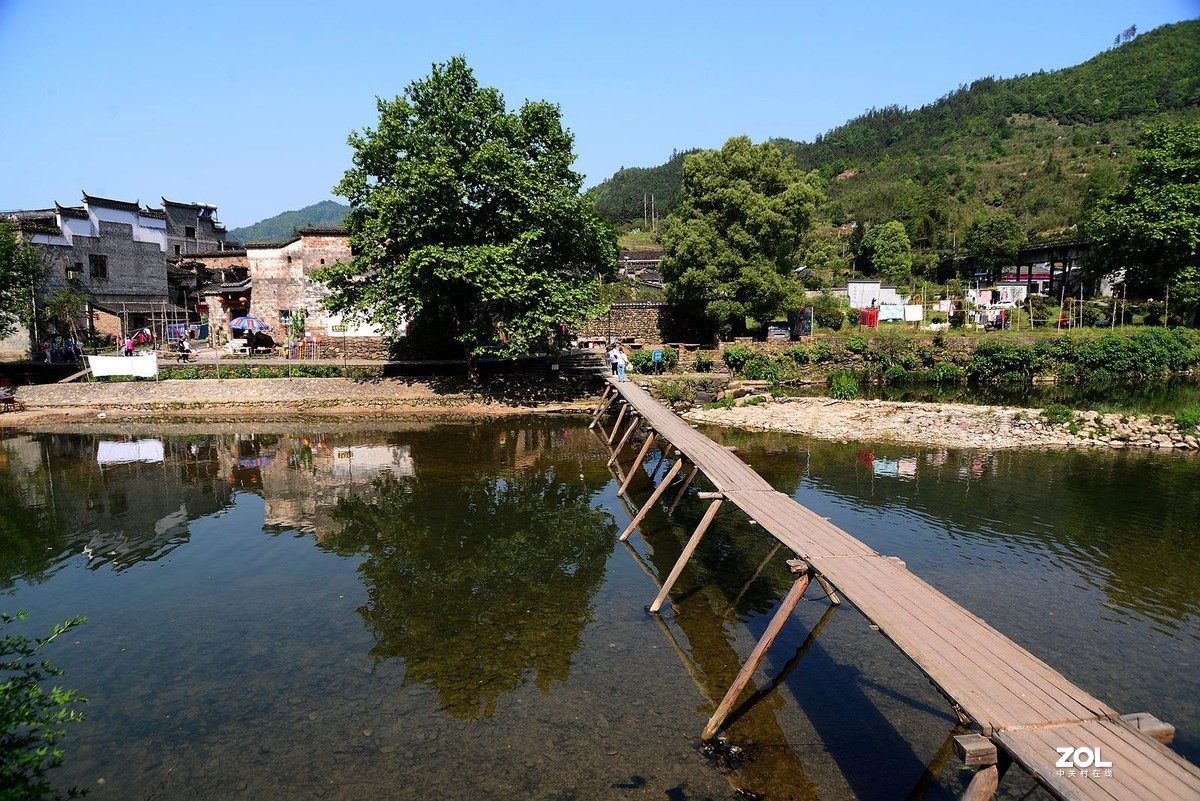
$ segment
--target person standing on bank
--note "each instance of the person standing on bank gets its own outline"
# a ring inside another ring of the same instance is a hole
[[[616,352],[616,363],[618,379],[620,382],[624,382],[626,377],[626,370],[630,362],[622,347],[618,345]]]

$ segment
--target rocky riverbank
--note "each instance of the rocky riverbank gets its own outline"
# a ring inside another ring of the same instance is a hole
[[[788,432],[821,439],[864,441],[992,449],[1072,447],[1084,446],[1114,448],[1139,447],[1200,451],[1200,443],[1195,435],[1182,433],[1171,420],[1092,412],[1075,412],[1071,420],[1049,421],[1036,409],[955,404],[872,401],[843,401],[824,398],[780,398],[729,408],[695,409],[682,414],[689,421],[754,430]]]

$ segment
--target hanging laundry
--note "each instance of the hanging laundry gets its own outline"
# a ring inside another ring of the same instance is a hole
[[[899,305],[883,305],[879,307],[879,322],[892,321],[900,321],[904,319],[903,311],[903,307]]]
[[[918,304],[906,305],[903,308],[903,318],[905,322],[921,322],[923,319],[923,306]]]

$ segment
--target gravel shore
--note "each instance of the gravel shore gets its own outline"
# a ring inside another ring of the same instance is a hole
[[[1199,450],[1197,437],[1180,433],[1171,420],[1077,411],[1073,422],[1058,424],[1045,423],[1037,409],[938,403],[906,403],[883,401],[842,401],[825,398],[780,398],[753,405],[684,412],[683,416],[690,421],[752,430],[789,432],[820,439],[900,443],[987,449],[1074,447],[1085,446],[1113,448],[1140,447]]]

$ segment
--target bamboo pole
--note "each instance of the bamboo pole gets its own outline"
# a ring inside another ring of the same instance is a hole
[[[611,465],[616,462],[631,438],[641,425],[642,421],[640,416],[636,416],[636,411],[634,419],[611,456],[608,464]]]
[[[655,432],[652,429],[646,440],[631,465],[627,474],[623,479],[617,494],[620,496],[625,494],[629,487],[635,474],[653,446],[656,436]],[[614,460],[610,461],[610,465],[616,464],[614,453]]]
[[[589,429],[595,428],[598,422],[600,417],[612,402],[615,391],[611,385],[607,385],[591,421]]]
[[[680,489],[668,510],[667,516],[671,517],[684,496],[688,488],[699,472],[699,468],[693,465],[691,470],[683,482]]]
[[[608,439],[608,444],[611,445],[616,437],[617,433],[620,429],[624,417],[630,407],[630,404],[626,402],[622,402],[622,405],[612,431]]]
[[[711,503],[702,519],[683,550],[672,570],[649,609],[653,613],[658,612],[676,581],[694,552],[707,529],[714,519],[722,503],[722,499],[718,498]]]
[[[676,460],[674,464],[646,502],[619,538],[621,541],[627,540],[631,533],[644,518],[649,511],[659,499],[681,468],[684,460],[682,458]]]
[[[716,734],[742,691],[802,597],[810,582],[811,572],[807,565],[803,565],[804,573],[795,582],[772,619],[763,635],[702,733],[702,740],[711,740]]]
[[[729,603],[724,611],[721,615],[722,618],[726,617],[736,609],[737,605],[742,599],[750,587],[758,578],[774,556],[776,555],[782,546],[782,542],[777,540],[772,548],[767,555],[759,564],[751,576],[742,586],[734,599]]]

